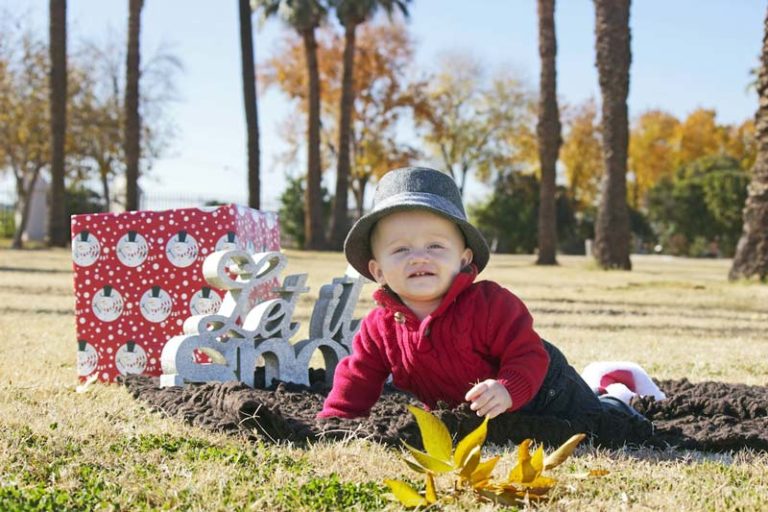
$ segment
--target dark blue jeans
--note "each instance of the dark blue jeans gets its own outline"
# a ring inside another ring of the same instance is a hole
[[[543,341],[550,358],[550,364],[541,388],[532,400],[521,409],[521,411],[539,415],[552,416],[569,422],[574,432],[584,432],[608,444],[619,445],[625,442],[637,443],[652,436],[652,423],[629,406],[618,400],[608,397],[605,401],[599,398],[570,364],[559,349],[547,341]]]
[[[599,430],[602,407],[599,399],[578,373],[569,363],[560,350],[549,342],[542,340],[550,358],[548,370],[541,387],[532,400],[520,410],[523,412],[556,417],[569,422],[576,432],[584,432],[595,433]]]

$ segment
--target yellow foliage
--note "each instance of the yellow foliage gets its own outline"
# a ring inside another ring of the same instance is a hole
[[[530,451],[531,439],[526,439],[518,446],[518,462],[505,479],[498,481],[491,480],[491,474],[500,458],[498,456],[481,462],[482,445],[487,435],[487,416],[480,426],[461,440],[452,455],[452,444],[450,434],[442,421],[430,413],[412,406],[407,407],[416,419],[426,452],[422,452],[405,443],[406,447],[415,460],[404,459],[409,468],[426,476],[425,492],[423,496],[408,484],[399,480],[385,480],[396,499],[406,507],[419,507],[431,505],[439,501],[435,484],[435,474],[455,472],[454,491],[471,490],[480,498],[508,505],[514,505],[526,500],[541,499],[556,485],[557,480],[542,475],[543,471],[559,465],[571,455],[577,445],[585,438],[584,434],[576,434],[546,458],[542,445],[531,455]],[[599,476],[605,473],[598,471],[590,472],[590,476]]]
[[[601,145],[601,134],[597,119],[597,108],[594,98],[580,105],[564,109],[565,133],[564,141],[560,153],[560,159],[564,166],[569,188],[573,197],[583,206],[595,204],[604,167]]]

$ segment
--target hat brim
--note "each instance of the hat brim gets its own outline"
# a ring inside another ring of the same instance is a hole
[[[393,204],[373,211],[360,218],[352,227],[348,233],[344,245],[344,250],[347,262],[363,276],[373,281],[376,281],[369,270],[369,263],[373,256],[371,249],[370,238],[371,231],[376,223],[383,217],[400,211],[419,210],[428,211],[445,218],[455,223],[463,233],[467,246],[473,253],[473,262],[477,267],[479,272],[483,270],[488,263],[490,251],[488,245],[479,230],[467,221],[435,207],[432,203],[423,203],[413,202],[413,197],[408,204]]]

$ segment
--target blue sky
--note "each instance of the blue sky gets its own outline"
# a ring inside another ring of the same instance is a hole
[[[246,202],[246,164],[240,76],[237,0],[146,0],[142,20],[142,45],[145,56],[165,44],[183,61],[184,71],[179,78],[180,101],[171,108],[181,132],[168,156],[156,163],[151,179],[142,181],[147,194],[207,197],[236,202]],[[661,108],[681,117],[699,107],[716,108],[720,123],[740,122],[754,115],[757,106],[756,93],[746,90],[750,69],[758,65],[766,5],[758,0],[635,0],[631,7],[632,52],[631,81],[629,101],[630,116],[651,108]],[[510,67],[536,87],[538,76],[536,2],[532,0],[413,0],[409,27],[417,42],[417,64],[426,68],[443,51],[468,51],[493,69]],[[564,102],[577,103],[599,94],[594,58],[594,8],[591,0],[561,0],[557,2],[556,23],[558,42],[558,94]],[[283,171],[274,159],[282,147],[278,134],[278,125],[288,112],[286,102],[277,91],[268,91],[259,98],[259,120],[261,129],[263,201],[265,209],[278,208],[277,197],[284,187]],[[68,0],[70,48],[83,39],[104,40],[109,32],[125,33],[128,0]],[[27,15],[46,38],[48,0],[0,0],[0,8]],[[259,27],[255,35],[257,62],[271,54],[284,27],[276,20]]]

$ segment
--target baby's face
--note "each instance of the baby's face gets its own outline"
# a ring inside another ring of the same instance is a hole
[[[395,213],[385,217],[377,223],[371,236],[373,258],[369,264],[369,270],[379,284],[388,285],[413,310],[434,310],[461,269],[472,260],[472,251],[465,247],[464,239],[458,226],[450,220],[426,211],[415,210]]]

